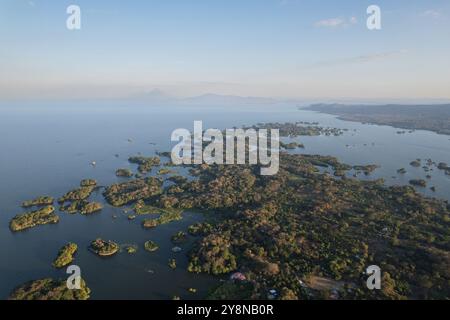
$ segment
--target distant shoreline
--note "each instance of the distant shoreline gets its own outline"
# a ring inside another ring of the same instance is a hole
[[[333,104],[314,104],[300,110],[317,111],[323,113],[335,115],[341,120],[380,125],[386,125],[407,130],[425,130],[434,132],[438,134],[446,135],[450,135],[450,104],[430,105],[355,105]]]

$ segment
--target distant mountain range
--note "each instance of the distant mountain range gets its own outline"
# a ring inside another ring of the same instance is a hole
[[[134,95],[130,97],[126,98],[126,100],[140,101],[149,104],[155,104],[162,105],[160,104],[183,105],[210,106],[242,105],[269,105],[282,102],[282,100],[272,99],[274,98],[252,97],[245,97],[230,95],[223,95],[210,93],[186,98],[179,98],[169,95],[158,89],[155,89],[150,91]]]
[[[362,99],[340,99],[338,104],[335,99],[300,99],[278,98],[248,96],[226,95],[212,93],[208,93],[196,96],[180,98],[168,94],[158,88],[139,93],[123,98],[122,100],[142,103],[146,105],[170,105],[207,106],[211,107],[216,106],[266,106],[280,104],[288,104],[305,108],[312,106],[361,106]],[[440,103],[447,103],[450,101],[444,100],[431,100],[423,101],[403,99],[398,99],[394,101],[389,100],[389,104],[397,106],[428,105],[434,105]],[[367,99],[364,105],[371,106],[380,106],[384,101]]]

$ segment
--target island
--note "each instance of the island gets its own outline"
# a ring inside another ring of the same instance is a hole
[[[195,243],[187,252],[189,272],[230,278],[212,291],[209,296],[227,299],[320,299],[333,297],[343,299],[448,299],[450,236],[450,206],[449,202],[423,196],[410,185],[387,186],[383,179],[363,180],[348,175],[351,170],[369,174],[379,166],[371,164],[360,165],[343,163],[333,156],[295,154],[281,152],[280,157],[280,170],[276,176],[261,176],[259,165],[184,165],[189,172],[184,176],[138,178],[106,186],[103,195],[108,204],[118,207],[127,206],[123,211],[134,210],[134,216],[155,215],[142,221],[143,228],[151,228],[182,219],[184,211],[204,213],[205,221],[188,226],[188,233],[193,236]],[[359,285],[366,282],[365,270],[370,264],[382,267],[382,289],[370,291]],[[90,250],[101,256],[111,256],[119,251],[119,245],[111,241],[97,239],[91,243]],[[93,189],[91,184],[63,195],[64,202],[86,201]],[[295,135],[300,123],[284,125],[285,134]],[[182,231],[171,237],[175,242],[185,239],[187,235]],[[178,266],[174,259],[169,259],[169,267],[174,269]],[[412,185],[427,186],[421,180],[411,181]],[[28,217],[37,223],[46,220]],[[136,163],[144,164],[148,161],[136,159]],[[154,243],[148,242],[145,247],[153,248]],[[150,166],[145,165],[141,171],[146,171]],[[439,168],[447,168],[447,164],[441,164]],[[151,159],[152,166],[159,162]]]
[[[97,185],[97,181],[94,179],[85,179],[81,181],[80,184],[81,187],[96,187]]]
[[[421,162],[420,159],[416,159],[418,160],[415,160],[411,162],[410,163],[411,166],[416,167],[417,167],[417,168],[421,166]]]
[[[144,247],[146,251],[153,252],[158,250],[159,248],[159,247],[155,242],[148,240],[150,241],[145,242]]]
[[[27,208],[29,208],[35,206],[48,206],[53,205],[54,201],[54,198],[49,196],[41,196],[37,198],[32,200],[25,201],[22,203],[22,207]]]
[[[78,201],[74,201],[67,205],[63,206],[60,207],[60,211],[65,212],[72,214],[78,213],[78,212],[83,215],[89,215],[100,211],[103,209],[103,205],[101,203],[97,202],[91,202],[84,200],[80,200]]]
[[[60,250],[57,257],[53,263],[54,268],[62,268],[70,264],[74,259],[74,255],[79,247],[74,243],[69,243],[60,249]]]
[[[151,197],[161,193],[162,180],[152,177],[147,178],[143,179],[142,178],[129,181],[122,183],[112,185],[106,188],[105,192],[103,193],[107,201],[113,206],[120,207],[133,202]]]
[[[162,207],[169,202],[176,209],[213,212],[213,220],[195,224],[188,228],[189,233],[198,237],[189,255],[188,271],[195,273],[206,273],[214,275],[223,275],[240,271],[253,281],[246,282],[245,299],[266,299],[271,291],[284,298],[323,298],[324,289],[315,283],[319,280],[329,284],[328,290],[337,290],[341,299],[401,299],[414,297],[443,298],[448,295],[445,290],[450,261],[442,258],[450,251],[447,239],[450,235],[449,220],[450,206],[447,202],[422,196],[410,186],[386,186],[382,180],[367,181],[349,178],[336,178],[320,169],[339,170],[353,170],[355,166],[342,163],[330,156],[281,153],[280,170],[276,176],[262,176],[258,174],[258,166],[242,165],[217,166],[213,165],[192,166],[191,173],[195,180],[182,180],[164,188],[161,193],[144,200],[146,206]],[[366,291],[354,288],[354,284],[364,281],[363,270],[372,263],[383,266],[383,290]],[[159,225],[157,219],[148,219],[145,223],[149,228]],[[231,295],[226,298],[234,298],[232,289],[217,288],[222,296],[228,291]],[[222,286],[234,287],[241,284],[226,284]],[[355,168],[365,171],[366,166]],[[420,256],[410,255],[416,251]],[[369,171],[376,167],[370,164]],[[178,192],[171,192],[175,186]]]
[[[116,174],[117,177],[124,177],[128,178],[133,176],[133,172],[129,169],[125,169],[121,168],[119,169],[117,169],[115,174]]]
[[[54,280],[50,278],[43,279],[27,282],[27,283],[16,288],[10,295],[8,299],[11,300],[85,300],[89,299],[91,291],[87,286],[83,279],[80,280],[80,290],[71,290],[67,288],[66,280]]]
[[[137,156],[133,156],[128,159],[129,162],[134,164],[138,164],[138,171],[143,174],[147,173],[152,170],[153,167],[156,166],[160,165],[160,158],[158,157],[151,157]]]
[[[59,216],[55,214],[55,208],[52,206],[46,206],[46,207],[33,211],[27,213],[21,214],[16,215],[10,222],[10,229],[14,232],[22,231],[39,225],[51,224],[55,224],[59,222]]]
[[[175,259],[170,259],[168,263],[168,265],[171,269],[175,269],[177,268],[177,264]]]
[[[413,179],[409,181],[409,185],[410,184],[414,186],[422,187],[426,187],[427,186],[427,182],[425,180],[421,179]]]
[[[171,241],[175,244],[180,244],[187,241],[187,234],[185,232],[181,231],[179,231],[171,237]]]

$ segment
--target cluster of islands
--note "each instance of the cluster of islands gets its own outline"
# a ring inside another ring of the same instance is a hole
[[[379,167],[375,164],[359,165],[342,163],[335,157],[318,155],[292,154],[289,150],[303,147],[298,143],[281,145],[286,150],[280,153],[280,172],[273,176],[261,176],[259,165],[184,165],[189,171],[188,177],[177,174],[167,152],[153,156],[131,156],[128,161],[137,166],[137,172],[119,167],[115,174],[125,181],[102,187],[93,179],[82,180],[79,186],[57,198],[42,196],[21,204],[27,211],[14,217],[10,223],[11,232],[19,232],[46,224],[58,224],[60,214],[99,214],[109,206],[123,208],[129,212],[128,219],[133,220],[138,216],[145,215],[141,228],[150,229],[183,219],[183,211],[193,210],[203,213],[206,219],[170,236],[173,245],[180,245],[190,237],[195,238],[195,244],[187,253],[189,260],[188,271],[225,277],[229,279],[211,290],[208,299],[448,299],[450,294],[450,205],[447,201],[424,197],[413,186],[423,187],[422,181],[410,181],[411,186],[386,186],[383,180],[362,180],[357,178],[359,172],[369,175]],[[83,279],[81,290],[68,290],[65,281],[47,278],[31,281],[14,289],[9,299],[89,299],[91,290]],[[80,248],[74,243],[68,243],[55,254],[56,259],[48,264],[61,269],[75,261],[77,250],[89,250],[100,257],[111,257],[122,252],[121,245],[112,239],[92,239],[89,248]],[[282,137],[321,135],[342,135],[346,130],[320,127],[315,123],[260,123],[255,128],[278,128]],[[365,269],[374,263],[383,270],[382,290],[367,290]],[[150,240],[140,245],[150,254],[160,249],[158,244]],[[89,201],[94,190],[101,190],[106,204]],[[425,162],[424,168],[433,166],[448,173],[450,168],[444,163]],[[131,244],[124,249],[129,254],[135,253],[139,246]],[[177,269],[177,259],[169,259],[167,268]],[[401,175],[407,169],[399,169]]]

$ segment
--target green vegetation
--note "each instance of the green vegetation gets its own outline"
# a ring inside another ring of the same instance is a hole
[[[447,163],[442,162],[438,164],[438,169],[443,170],[447,170],[449,167]]]
[[[234,282],[228,281],[230,282],[225,282],[211,291],[206,298],[209,300],[242,300],[251,298],[254,290],[254,285],[250,282]]]
[[[87,199],[90,195],[91,195],[95,188],[95,186],[83,186],[81,187],[73,190],[66,193],[65,195],[58,199],[58,203],[60,204],[64,204],[65,202],[69,202],[83,200]]]
[[[53,205],[54,201],[54,198],[52,197],[46,196],[42,196],[35,199],[27,201],[25,201],[22,203],[22,207],[27,208],[34,206],[46,206]]]
[[[173,182],[177,184],[181,184],[187,182],[188,179],[186,177],[182,176],[172,176],[167,179],[167,180]]]
[[[236,271],[245,275],[244,281],[230,280],[215,289],[208,297],[216,299],[266,299],[269,295],[281,299],[317,299],[336,296],[343,299],[448,299],[450,295],[450,205],[446,202],[423,197],[410,186],[386,186],[382,180],[364,181],[348,177],[347,173],[351,170],[368,175],[379,167],[375,165],[347,165],[330,156],[290,154],[283,152],[280,156],[280,172],[274,176],[260,176],[259,166],[239,165],[213,165],[187,166],[192,177],[171,176],[166,187],[158,177],[141,178],[108,186],[103,194],[108,203],[118,207],[129,204],[136,214],[127,216],[132,220],[138,215],[158,215],[152,219],[145,219],[142,226],[150,228],[182,219],[182,212],[190,209],[209,212],[209,221],[190,225],[187,233],[198,238],[189,255],[189,272],[223,275]],[[64,211],[87,213],[102,209],[100,204],[87,202],[96,184],[82,182],[81,187],[68,193],[58,200]],[[40,224],[59,222],[52,206],[17,216],[11,222],[11,230],[18,231]],[[340,135],[346,130],[319,127],[315,124],[298,123],[281,125],[282,136],[310,135]],[[373,264],[380,266],[383,271],[382,290],[365,290],[365,268]],[[89,248],[99,256],[111,256],[118,252],[119,244],[97,238]],[[130,162],[139,164],[139,171],[145,173],[160,163],[158,158],[132,157]],[[65,246],[60,252],[58,265],[66,263],[74,253]],[[181,230],[170,238],[176,244],[186,240],[187,234]],[[158,245],[150,240],[144,244],[145,250],[152,252],[158,249]],[[23,289],[22,292],[46,292],[37,287],[48,287],[37,282],[35,289]],[[426,187],[426,180],[410,180],[411,185]],[[173,269],[177,268],[176,259],[169,259],[168,266]],[[276,128],[279,124],[261,124],[258,128]],[[132,255],[137,248],[128,245],[125,250]],[[447,172],[448,164],[442,163],[436,167]],[[422,162],[418,159],[410,164],[419,168]],[[56,292],[54,296],[62,295],[61,290],[49,288]],[[426,168],[435,164],[429,158]],[[402,174],[407,171],[403,168],[397,171]]]
[[[159,247],[155,242],[148,240],[150,241],[145,242],[144,246],[145,250],[150,251],[148,252],[153,252],[158,250],[159,248]]]
[[[145,203],[144,201],[139,201],[135,204],[134,209],[136,214],[139,215],[143,215],[158,214],[170,216],[174,215],[181,214],[181,210],[180,209],[170,208],[161,208],[146,204]]]
[[[85,179],[81,181],[80,184],[81,187],[96,187],[97,185],[97,181],[93,179]]]
[[[185,232],[181,231],[179,231],[171,237],[171,241],[175,244],[180,244],[187,241],[187,234]]]
[[[321,127],[317,125],[310,125],[304,126],[305,123],[301,122],[294,123],[260,123],[256,125],[249,127],[243,129],[268,129],[266,130],[275,129],[279,129],[280,137],[287,137],[310,136],[317,136],[321,135],[332,136],[338,136],[343,135],[346,129],[330,128]]]
[[[83,215],[87,215],[95,213],[100,211],[103,209],[103,205],[101,203],[95,202],[89,202],[85,200],[80,200],[78,201],[74,201],[69,204],[64,206],[64,205],[60,207],[60,210],[67,213],[74,214],[78,212],[82,214]]]
[[[15,232],[20,231],[34,227],[40,225],[50,224],[54,224],[59,222],[59,216],[54,214],[55,208],[52,206],[48,206],[37,210],[22,214],[17,215],[11,220],[10,225],[10,229]]]
[[[168,264],[171,269],[176,269],[177,266],[176,261],[175,259],[170,259]]]
[[[202,223],[197,223],[188,227],[188,233],[194,236],[204,236],[212,232],[214,227],[213,226],[212,224],[206,222]]]
[[[158,157],[151,157],[136,156],[128,158],[130,163],[138,164],[138,171],[144,174],[145,173],[150,172],[154,166],[156,166],[160,165],[160,158]]]
[[[450,104],[440,105],[352,105],[330,104],[317,104],[311,106],[307,109],[335,115],[338,115],[340,119],[365,123],[370,123],[382,125],[387,125],[403,129],[422,130],[428,130],[443,134],[450,134]]]
[[[411,162],[410,161],[410,165],[414,167],[420,167],[421,165],[421,161],[419,160],[415,160]]]
[[[83,205],[80,209],[80,213],[83,215],[88,215],[97,212],[101,211],[103,209],[103,205],[100,203],[96,202],[92,202],[84,203],[83,201]]]
[[[128,178],[133,176],[133,172],[129,169],[124,169],[123,168],[116,170],[116,173],[115,173],[117,177],[124,177]]]
[[[447,164],[442,162],[443,163],[439,163],[437,167],[438,167],[439,170],[444,170],[447,175],[450,175],[450,168]]]
[[[124,183],[116,184],[110,186],[105,190],[104,195],[107,201],[112,205],[118,207],[140,200],[148,199],[158,194],[162,191],[161,187],[163,182],[159,179],[150,177],[149,178],[132,180]]]
[[[158,226],[161,225],[167,224],[171,222],[181,220],[182,218],[182,211],[180,210],[172,210],[170,211],[166,211],[162,213],[161,214],[158,218],[154,219],[145,219],[143,222],[143,227],[146,228],[153,228]]]
[[[79,290],[71,290],[67,288],[66,280],[57,281],[49,278],[43,279],[29,282],[16,288],[9,297],[9,300],[87,300],[90,296],[90,290],[82,278],[80,282],[81,286]]]
[[[74,257],[73,257],[76,252],[78,248],[76,244],[72,243],[69,243],[62,248],[61,248],[59,252],[57,257],[53,263],[54,268],[61,268],[66,266],[70,264],[74,259]]]
[[[175,171],[165,168],[161,168],[158,172],[157,174],[160,175],[164,175],[171,174],[175,173]]]
[[[365,175],[369,175],[379,167],[378,165],[356,165],[358,166],[353,166],[353,169],[356,171],[360,171],[364,172]]]
[[[129,245],[131,246],[127,246],[125,249],[128,254],[135,254],[137,251],[137,246],[133,245]]]
[[[110,240],[106,241],[99,238],[91,242],[90,249],[95,253],[100,256],[111,256],[115,254],[119,251],[119,245],[116,243]]]
[[[293,150],[299,148],[304,148],[304,145],[296,142],[287,143],[280,142],[280,147],[287,150]]]
[[[412,179],[414,180],[410,180],[409,183],[414,186],[422,187],[426,187],[427,186],[427,182],[425,180],[421,179]]]

